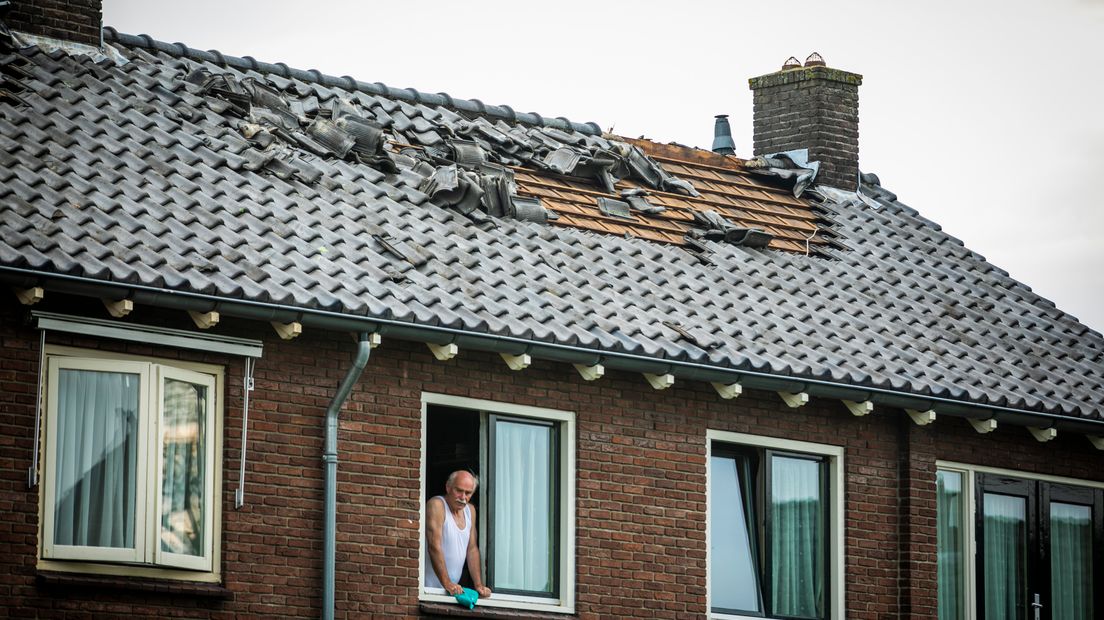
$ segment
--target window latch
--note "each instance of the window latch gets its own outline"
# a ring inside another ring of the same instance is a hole
[[[1034,611],[1034,620],[1041,620],[1041,610],[1043,606],[1040,601],[1040,595],[1036,593],[1033,596],[1034,601],[1031,605]]]

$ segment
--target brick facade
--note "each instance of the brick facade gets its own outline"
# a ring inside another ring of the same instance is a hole
[[[422,391],[576,411],[576,617],[700,618],[706,616],[706,429],[711,429],[843,446],[845,450],[845,580],[848,619],[930,618],[935,616],[935,458],[1102,481],[1098,456],[1081,436],[1065,436],[1041,445],[1020,428],[1004,428],[984,437],[976,434],[964,420],[947,419],[919,429],[902,412],[882,410],[857,419],[837,401],[816,399],[800,409],[787,409],[774,393],[751,391],[732,401],[721,400],[707,383],[683,382],[657,393],[639,375],[613,372],[595,382],[584,382],[569,365],[539,361],[522,372],[509,371],[497,355],[468,351],[447,362],[437,361],[423,344],[388,340],[376,349],[340,417],[337,525],[336,617],[425,618],[419,606],[421,395]],[[250,409],[245,507],[235,511],[242,406],[241,359],[51,333],[47,342],[222,364],[226,371],[222,466],[222,587],[195,588],[116,578],[84,583],[36,570],[39,489],[27,489],[26,476],[31,460],[39,333],[22,326],[22,309],[8,295],[0,312],[0,522],[5,580],[0,586],[0,606],[8,615],[65,618],[99,616],[223,618],[318,617],[321,603],[323,480],[322,453],[324,412],[351,359],[354,344],[348,335],[308,329],[295,341],[280,341],[266,324],[224,318],[216,332],[265,340],[265,356],[258,361]],[[184,312],[164,313],[138,307],[126,321],[189,328]],[[78,303],[48,293],[42,309],[104,317],[98,303]]]
[[[853,191],[857,188],[858,166],[858,88],[863,78],[859,75],[822,66],[813,66],[786,70],[750,79],[749,84],[753,92],[754,117],[753,148],[755,156],[796,149],[809,149],[810,160],[821,162],[816,182]]]
[[[11,11],[4,20],[12,30],[95,46],[101,45],[101,0],[19,0],[14,2]]]

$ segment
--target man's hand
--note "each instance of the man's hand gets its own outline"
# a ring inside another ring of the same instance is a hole
[[[488,598],[491,596],[492,592],[488,587],[484,586],[477,586],[475,589],[478,593],[481,598]]]
[[[454,596],[463,593],[463,587],[458,584],[454,583],[449,583],[444,585],[446,592],[450,595]],[[482,596],[482,593],[479,594]]]

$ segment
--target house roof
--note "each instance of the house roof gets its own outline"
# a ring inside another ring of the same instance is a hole
[[[749,173],[742,160],[684,147],[602,135],[595,126],[341,78],[171,45],[105,30],[115,61],[34,47],[4,54],[0,62],[0,276],[10,283],[78,281],[268,304],[359,319],[426,326],[593,352],[693,367],[849,387],[1089,421],[1104,419],[1104,338],[1020,284],[874,183],[850,193],[815,186],[799,199],[787,185]]]

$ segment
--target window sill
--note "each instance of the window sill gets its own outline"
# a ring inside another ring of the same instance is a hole
[[[531,620],[563,620],[567,618],[574,618],[575,614],[551,613],[505,608],[479,607],[478,603],[475,608],[471,610],[456,604],[429,602],[422,601],[419,605],[419,609],[423,618],[452,618],[456,617],[477,618],[492,620],[524,619]]]
[[[234,592],[219,584],[129,577],[125,576],[76,574],[40,570],[35,573],[38,584],[43,587],[83,588],[176,595],[175,594],[229,601],[234,600]]]

